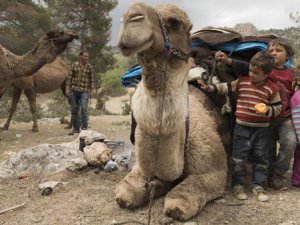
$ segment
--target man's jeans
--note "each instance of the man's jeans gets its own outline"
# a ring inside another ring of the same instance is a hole
[[[270,172],[269,170],[270,175],[282,177],[289,169],[291,160],[294,154],[294,152],[297,146],[297,139],[295,131],[290,117],[286,118],[277,118],[272,120],[269,128],[273,137],[273,142],[270,154]],[[278,153],[277,152],[277,140],[280,145]]]
[[[234,129],[233,146],[232,154],[231,159],[232,181],[232,186],[240,185],[244,185],[245,178],[247,173],[247,165],[250,157],[252,162],[252,185],[257,185],[265,187],[267,179],[268,172],[269,156],[269,149],[272,142],[272,138],[268,128],[266,127],[248,127],[237,124]]]
[[[71,102],[72,120],[73,130],[75,130],[79,131],[80,129],[80,125],[78,115],[79,111],[79,107],[80,107],[81,113],[81,128],[83,128],[87,129],[88,125],[88,92],[71,91]]]

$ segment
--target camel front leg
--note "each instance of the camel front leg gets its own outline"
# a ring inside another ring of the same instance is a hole
[[[36,94],[34,90],[35,89],[29,88],[31,89],[25,89],[24,91],[26,96],[29,103],[30,109],[32,116],[33,123],[32,132],[38,132],[37,114],[36,99]]]
[[[167,182],[171,182],[179,178],[182,174],[184,166],[184,131],[182,132],[179,130],[171,134],[166,135],[154,136],[150,135],[143,131],[137,126],[135,138],[135,150],[138,161],[142,171],[149,177],[156,177]]]
[[[61,85],[60,87],[61,89],[62,94],[64,95],[68,102],[70,107],[70,113],[71,111],[71,100],[70,95],[69,97],[66,93],[66,79]],[[68,124],[65,128],[66,129],[71,129],[72,127],[72,119],[70,119],[69,123]],[[71,115],[70,117],[71,118]]]
[[[13,98],[11,104],[11,106],[8,117],[3,127],[2,126],[2,130],[8,130],[11,120],[17,108],[17,105],[20,99],[21,94],[22,90],[18,88],[14,87]]]
[[[164,211],[166,215],[175,219],[180,220],[187,220],[196,215],[198,211],[201,211],[207,202],[220,196],[224,193],[226,184],[226,171],[218,171],[205,174],[194,174],[190,175],[168,193],[165,199],[164,206]]]
[[[146,183],[148,182],[149,178],[144,175],[140,169],[139,166],[135,166],[118,185],[116,189],[116,200],[119,205],[123,207],[130,208],[135,208],[143,204],[146,200],[147,191],[146,188]]]
[[[154,196],[160,196],[166,193],[174,186],[173,183],[168,182],[164,182],[158,179],[152,179],[152,180],[143,174],[139,166],[135,166],[132,170],[118,185],[116,189],[116,200],[118,204],[122,207],[131,208],[129,209],[137,208],[150,199],[150,195],[151,189],[155,185],[155,192]]]

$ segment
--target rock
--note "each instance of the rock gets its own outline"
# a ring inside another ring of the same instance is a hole
[[[94,143],[84,148],[84,157],[87,162],[92,165],[97,166],[103,165],[107,163],[112,157],[112,152],[104,143],[100,142],[94,142]]]
[[[66,169],[70,171],[77,171],[75,170],[81,169],[87,166],[88,164],[88,163],[83,157],[79,157],[77,158],[71,159],[69,163],[71,164],[66,168]]]
[[[3,154],[3,160],[7,160],[7,159],[11,158],[16,155],[16,152],[9,151],[5,151]]]
[[[108,172],[111,172],[118,169],[118,167],[117,163],[111,160],[109,161],[107,161],[109,162],[105,165],[104,170]]]
[[[0,162],[0,178],[4,178],[15,177],[19,178],[21,172],[26,171],[27,175],[25,176],[34,176],[42,174],[47,175],[62,171],[71,166],[81,168],[83,163],[79,165],[77,160],[73,161],[71,160],[81,157],[84,161],[83,154],[78,149],[78,142],[71,142],[73,143],[53,144],[44,144],[36,146],[31,148],[25,149],[17,153],[4,161]]]
[[[195,222],[188,222],[184,223],[184,225],[197,225],[197,223]]]
[[[106,138],[106,136],[105,135],[95,131],[91,130],[84,130],[79,133],[79,139],[85,139],[85,146],[90,145],[94,142],[98,141],[102,141],[103,142]]]
[[[44,182],[40,184],[39,184],[38,188],[41,190],[46,188],[49,187],[53,189],[58,186],[59,188],[64,187],[67,183],[68,182],[64,182],[50,181],[46,181],[48,182]]]
[[[46,181],[48,182],[40,183],[38,187],[40,191],[41,189],[41,193],[43,196],[47,196],[53,193],[53,191],[59,188],[65,187],[64,186],[68,183],[64,182],[50,181]]]
[[[25,179],[29,177],[29,172],[27,171],[21,171],[18,175],[18,179]]]
[[[59,118],[42,118],[38,120],[39,123],[50,124],[61,124],[61,119]]]

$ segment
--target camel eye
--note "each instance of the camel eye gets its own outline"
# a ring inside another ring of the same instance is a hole
[[[170,17],[172,18],[168,18],[166,21],[167,26],[171,27],[172,28],[178,28],[181,23],[180,20],[176,19],[178,18]]]

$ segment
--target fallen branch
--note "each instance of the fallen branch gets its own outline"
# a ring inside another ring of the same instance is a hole
[[[15,210],[24,206],[25,206],[26,203],[22,203],[22,204],[11,207],[0,211],[0,215],[5,213],[9,211]]]

